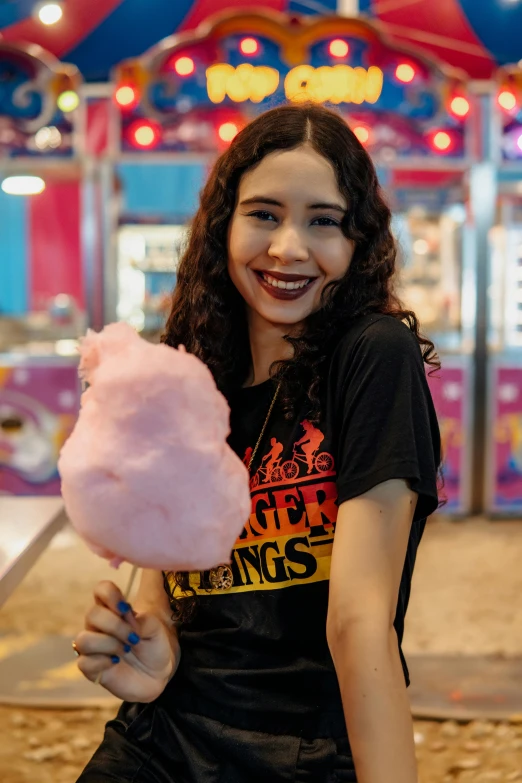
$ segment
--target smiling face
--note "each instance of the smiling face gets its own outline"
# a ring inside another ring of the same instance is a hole
[[[332,165],[307,144],[289,151],[279,151],[269,154],[255,167],[244,174],[239,185],[237,201],[228,231],[228,269],[231,279],[247,304],[250,329],[278,325],[285,327],[297,327],[320,306],[322,289],[330,282],[340,278],[347,272],[354,250],[354,243],[343,234],[341,223],[348,206],[338,187]]]

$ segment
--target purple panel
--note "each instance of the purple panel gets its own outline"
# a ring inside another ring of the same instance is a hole
[[[79,411],[80,391],[76,364],[71,363],[10,366],[0,366],[0,494],[25,495],[60,495],[60,481],[56,467],[59,451],[73,429]]]
[[[493,504],[495,510],[522,511],[522,367],[500,367],[496,371],[493,387],[493,469],[494,473]]]
[[[453,367],[444,367],[436,376],[428,376],[428,380],[439,422],[442,444],[444,488],[440,498],[446,501],[443,511],[456,513],[465,510],[464,486],[465,464],[465,438],[467,414],[466,403],[468,396],[468,374],[463,368]]]

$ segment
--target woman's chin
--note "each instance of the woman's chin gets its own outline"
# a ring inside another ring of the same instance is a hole
[[[290,327],[300,325],[311,313],[311,308],[293,308],[292,312],[288,306],[284,307],[264,308],[254,307],[255,321],[263,321],[269,324]]]

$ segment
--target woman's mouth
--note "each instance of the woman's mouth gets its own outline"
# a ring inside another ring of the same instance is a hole
[[[284,300],[292,300],[300,298],[309,291],[316,279],[316,278],[307,277],[291,280],[283,280],[273,277],[268,273],[256,270],[254,270],[259,283],[264,290],[275,299]]]

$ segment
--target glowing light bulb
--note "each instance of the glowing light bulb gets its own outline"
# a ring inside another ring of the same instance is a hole
[[[116,90],[115,97],[117,104],[123,108],[129,108],[137,103],[137,92],[132,86],[128,85],[122,85]]]
[[[174,64],[174,69],[179,76],[188,76],[192,74],[195,70],[195,64],[191,57],[184,56],[177,59]]]
[[[449,134],[443,131],[439,131],[434,134],[433,139],[433,145],[437,150],[442,151],[447,151],[451,146],[451,138]]]
[[[132,124],[129,129],[131,143],[138,148],[147,149],[151,149],[157,145],[161,138],[161,131],[160,126],[152,122],[144,120],[140,120]]]
[[[80,100],[78,95],[75,91],[71,90],[67,90],[60,94],[57,100],[57,104],[59,109],[64,113],[69,113],[75,110],[79,106]]]
[[[357,126],[352,129],[354,134],[360,142],[363,145],[367,144],[370,138],[370,132],[368,128],[364,126]]]
[[[499,95],[497,100],[499,104],[504,110],[508,111],[512,111],[516,107],[517,103],[516,97],[512,91],[508,90],[502,90]]]
[[[155,139],[155,135],[154,130],[150,127],[144,126],[136,129],[134,136],[135,139],[138,144],[145,147],[149,146],[153,143]]]
[[[470,105],[467,99],[461,96],[457,96],[452,99],[450,106],[452,113],[458,117],[466,117],[470,110]]]
[[[39,6],[38,11],[38,18],[43,25],[50,26],[56,24],[63,16],[63,9],[61,3],[55,2],[45,3]]]
[[[62,136],[58,128],[54,126],[47,127],[47,126],[40,129],[35,135],[35,145],[39,150],[44,151],[48,149],[57,149],[62,144]]]
[[[347,56],[349,51],[349,46],[347,42],[341,39],[335,39],[330,42],[329,47],[329,52],[331,56],[338,58],[343,58]]]
[[[27,196],[40,194],[45,188],[45,181],[39,177],[33,176],[10,176],[3,180],[1,188],[2,187],[3,192],[10,195],[20,195]]]
[[[240,43],[240,50],[242,54],[247,55],[253,55],[257,53],[259,49],[259,43],[255,38],[249,37],[243,39]]]
[[[412,82],[416,74],[416,72],[412,65],[405,63],[400,63],[397,67],[395,72],[396,78],[400,81],[404,83],[408,83]]]
[[[218,130],[218,135],[221,140],[227,142],[231,142],[239,131],[238,127],[235,123],[231,122],[228,122],[221,124]]]
[[[424,239],[416,239],[413,244],[413,251],[419,255],[423,255],[427,254],[429,250],[429,246],[428,242]]]

